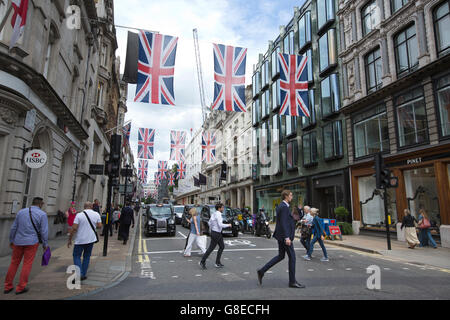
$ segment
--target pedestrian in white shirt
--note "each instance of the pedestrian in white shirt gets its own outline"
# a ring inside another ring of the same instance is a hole
[[[209,222],[210,231],[211,239],[210,245],[199,264],[202,269],[206,269],[206,261],[209,256],[218,244],[219,245],[219,249],[217,254],[215,266],[217,268],[221,268],[225,266],[221,264],[220,259],[225,246],[224,245],[223,237],[221,232],[223,228],[231,227],[231,224],[223,224],[222,212],[224,211],[224,205],[220,203],[215,205],[216,212],[212,213]]]
[[[80,268],[81,281],[87,279],[86,276],[94,243],[98,242],[98,235],[95,228],[100,229],[102,226],[100,214],[93,210],[93,204],[90,202],[86,202],[84,206],[85,210],[77,214],[68,240],[68,248],[70,248],[72,241],[72,237],[76,232],[75,245],[73,251],[73,256],[74,264]],[[81,261],[81,255],[83,255],[83,261]]]

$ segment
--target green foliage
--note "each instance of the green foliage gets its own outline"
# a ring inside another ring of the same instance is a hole
[[[335,208],[335,213],[337,217],[343,220],[349,215],[349,211],[344,207],[342,206]]]
[[[345,222],[338,222],[338,224],[337,224],[340,228],[343,235],[352,235],[353,233],[353,231],[352,224]]]

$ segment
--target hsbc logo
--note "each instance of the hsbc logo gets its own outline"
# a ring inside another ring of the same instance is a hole
[[[30,151],[25,155],[24,160],[25,165],[32,169],[38,169],[42,167],[46,164],[47,160],[47,156],[45,152],[44,151],[35,149]]]
[[[42,155],[39,153],[34,153],[30,155],[32,156],[30,157],[37,158],[38,158]]]

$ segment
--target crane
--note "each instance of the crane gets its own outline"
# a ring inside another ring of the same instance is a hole
[[[206,119],[205,115],[206,109],[205,97],[205,93],[203,81],[203,76],[201,64],[200,54],[197,29],[195,27],[193,30],[194,43],[197,68],[197,73],[199,89],[200,97],[200,101],[202,109],[203,123],[205,123]]]

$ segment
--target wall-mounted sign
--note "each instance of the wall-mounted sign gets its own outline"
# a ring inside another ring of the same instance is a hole
[[[46,164],[47,160],[47,156],[45,152],[41,150],[37,149],[33,149],[35,150],[28,151],[25,155],[24,161],[26,165],[27,166],[32,169],[38,169],[42,167]]]

